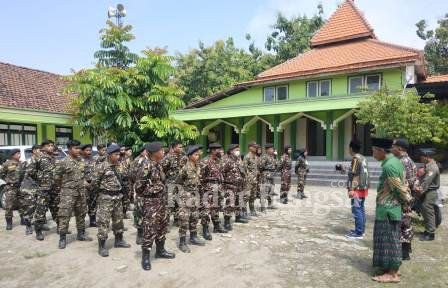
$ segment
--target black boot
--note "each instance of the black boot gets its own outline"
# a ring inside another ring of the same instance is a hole
[[[205,246],[205,241],[201,239],[198,238],[197,233],[198,232],[190,232],[190,244],[193,245],[201,246]]]
[[[114,247],[117,248],[130,248],[131,246],[131,245],[124,241],[123,237],[123,233],[118,233],[120,234],[116,234],[115,237]]]
[[[175,253],[167,251],[164,246],[165,246],[165,240],[160,240],[162,241],[156,241],[156,252],[155,257],[157,258],[174,259],[175,257]]]
[[[142,259],[141,263],[143,270],[149,271],[150,270],[151,270],[150,254],[150,250],[146,249],[142,247]]]
[[[254,205],[254,203],[249,203],[250,215],[250,216],[255,217],[257,217],[257,215]]]
[[[40,241],[43,241],[44,240],[44,236],[42,232],[42,228],[36,225],[35,227],[36,235],[36,239]]]
[[[220,221],[214,221],[213,224],[214,228],[213,229],[213,233],[227,233],[228,231],[224,229],[225,228],[221,225]]]
[[[142,228],[137,228],[136,244],[138,245],[142,245],[143,241],[142,236],[143,238],[143,233]]]
[[[203,226],[203,235],[204,239],[208,240],[212,240],[212,236],[209,231],[209,227],[208,224],[201,225]]]
[[[272,209],[277,209],[277,207],[273,205],[273,203],[272,199],[269,199],[268,202],[268,209],[274,210]]]
[[[96,217],[97,216],[94,215],[90,216],[90,222],[89,227],[97,227],[96,218]]]
[[[411,260],[410,255],[410,248],[411,243],[402,243],[402,260],[404,261]]]
[[[425,234],[421,237],[420,236],[420,241],[431,241],[435,240],[435,235],[434,233],[426,232],[425,230]]]
[[[23,216],[20,216],[21,222],[20,220],[20,225],[25,226],[26,224],[25,220]]]
[[[77,236],[77,240],[80,241],[93,241],[93,239],[87,236],[85,232],[85,230],[79,230]]]
[[[108,250],[106,248],[106,239],[103,240],[99,239],[98,240],[98,254],[103,257],[108,257],[109,255]]]
[[[231,223],[231,217],[229,216],[224,216],[224,229],[228,231],[232,231],[233,229]]]
[[[7,219],[6,217],[6,230],[12,230],[13,225],[12,222],[13,224],[12,218],[8,217]]]
[[[190,253],[191,252],[189,248],[186,243],[186,236],[182,236],[181,238],[180,236],[179,244],[179,248],[182,252],[186,253]]]
[[[173,221],[173,226],[178,227],[180,227],[179,220],[178,218],[174,218]]]
[[[66,235],[67,234],[63,233],[58,234],[60,235],[60,238],[58,248],[61,249],[65,249],[66,247]]]
[[[235,221],[236,223],[240,223],[247,224],[248,222],[248,220],[247,220],[243,218],[242,218],[240,214],[237,214],[235,217]]]
[[[26,230],[25,234],[27,235],[31,235],[33,232],[32,226],[31,223],[28,219],[25,219]]]

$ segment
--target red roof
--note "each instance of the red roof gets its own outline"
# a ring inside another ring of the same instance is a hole
[[[60,75],[18,66],[0,62],[0,106],[5,106],[26,109],[39,110],[41,111],[67,113],[65,108],[69,101],[61,94],[61,90],[65,87],[66,83]]]
[[[421,83],[427,84],[428,83],[441,83],[448,82],[448,73],[447,75],[429,76],[428,76],[426,80],[422,81]]]
[[[323,26],[314,36],[311,40],[312,47],[353,39],[364,38],[370,38],[377,39],[371,27],[362,14],[354,4],[352,0],[348,0],[340,5],[338,9],[334,13],[326,22]]]

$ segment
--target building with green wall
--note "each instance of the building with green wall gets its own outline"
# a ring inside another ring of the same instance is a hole
[[[219,141],[226,147],[231,143],[239,143],[244,153],[250,140],[260,144],[273,143],[279,152],[285,144],[291,145],[293,149],[306,148],[313,159],[340,160],[349,158],[348,144],[354,137],[363,143],[362,153],[371,155],[371,126],[357,124],[355,114],[359,102],[368,95],[386,85],[391,89],[403,90],[407,86],[428,81],[422,51],[378,40],[372,28],[352,0],[348,0],[340,6],[311,40],[312,49],[258,75],[255,80],[239,84],[226,91],[211,96],[191,104],[185,109],[174,113],[172,117],[195,124],[201,132],[199,142],[205,145],[210,142]]]

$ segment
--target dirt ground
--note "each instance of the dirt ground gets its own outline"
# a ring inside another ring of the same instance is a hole
[[[177,228],[172,228],[167,237],[167,247],[176,252],[176,260],[152,259],[152,270],[148,272],[142,270],[140,266],[141,248],[135,244],[136,231],[132,226],[131,220],[125,220],[129,231],[125,232],[125,239],[133,245],[130,249],[113,249],[113,234],[108,241],[110,256],[104,259],[97,254],[97,242],[80,242],[75,240],[76,234],[69,235],[67,249],[61,250],[57,249],[58,239],[54,223],[50,220],[52,231],[46,233],[44,242],[37,241],[34,236],[24,236],[24,226],[18,226],[18,217],[15,217],[13,232],[5,231],[3,210],[0,214],[0,262],[0,287],[168,287],[270,287],[383,287],[370,279],[374,272],[371,266],[372,252],[372,238],[375,192],[371,191],[366,204],[368,216],[366,237],[362,240],[348,240],[343,235],[354,226],[344,188],[306,187],[307,200],[296,200],[290,192],[290,205],[277,204],[278,209],[270,211],[247,224],[234,225],[234,230],[228,234],[213,234],[213,240],[204,247],[191,247],[192,253],[184,254],[177,249]],[[427,243],[414,238],[412,260],[402,266],[402,282],[395,287],[448,287],[448,252],[446,242],[448,238],[448,225],[445,219],[437,232],[436,241]],[[96,239],[96,228],[88,228],[88,234]],[[75,231],[73,218],[70,229]],[[417,225],[414,230],[421,231],[422,227]],[[445,207],[443,216],[448,217],[447,212]]]

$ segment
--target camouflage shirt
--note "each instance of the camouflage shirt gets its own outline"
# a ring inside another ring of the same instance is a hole
[[[288,156],[290,155],[286,153],[282,155],[281,160],[280,168],[282,173],[287,173],[291,171],[292,167],[292,161],[290,156]]]
[[[409,157],[407,153],[405,153],[399,157],[405,169],[405,179],[406,183],[410,189],[411,191],[415,191],[416,185],[418,185],[417,170],[417,168],[413,160]]]
[[[222,161],[222,169],[223,177],[225,185],[227,185],[241,187],[243,180],[245,176],[244,173],[244,169],[240,160],[240,159],[232,155],[227,155]]]
[[[0,173],[0,179],[2,179],[8,184],[16,186],[19,186],[21,181],[19,172],[21,163],[20,162],[15,160],[9,159],[1,166]]]
[[[141,171],[148,160],[148,158],[144,156],[140,155],[139,155],[132,161],[130,167],[129,180],[133,183],[135,183],[136,182],[138,173]]]
[[[30,167],[30,169],[37,169],[36,178],[38,186],[43,190],[50,190],[54,188],[54,173],[56,166],[56,157],[47,153],[44,151],[34,167]]]
[[[266,153],[261,156],[259,164],[259,168],[261,175],[262,179],[273,179],[274,175],[274,173],[278,171],[279,169],[279,165],[277,160],[276,160],[274,155],[271,155]]]
[[[166,155],[162,161],[162,166],[168,182],[174,182],[176,179],[181,169],[186,163],[186,159],[182,154],[172,153],[171,153]]]
[[[107,156],[106,155],[100,156],[101,155],[97,155],[94,157],[96,164],[98,164],[107,160]]]
[[[121,175],[118,170],[118,164],[112,164],[108,161],[104,161],[97,165],[96,166],[92,175],[92,188],[96,190],[117,193],[121,192],[122,188]]]
[[[21,190],[25,191],[26,192],[35,192],[38,188],[37,184],[35,180],[36,179],[35,175],[30,175],[27,173],[28,169],[26,169],[30,166],[35,166],[38,160],[38,158],[34,156],[33,156],[25,162],[24,163],[22,167],[24,175],[23,180],[21,184]],[[33,169],[31,169],[31,171],[36,171]]]
[[[150,197],[157,194],[158,197],[165,197],[167,192],[165,184],[165,175],[163,171],[161,163],[148,159],[149,160],[143,161],[144,165],[143,169],[140,170],[136,178],[135,188],[137,195],[144,198],[146,197]]]
[[[181,169],[176,179],[175,183],[178,184],[183,185],[184,189],[188,191],[199,191],[200,187],[200,169],[199,164],[194,164],[193,162],[189,161],[181,168]]]
[[[251,179],[255,179],[255,182],[259,174],[259,168],[258,170],[259,160],[255,153],[249,152],[245,155],[243,163],[245,170],[247,174],[247,177],[250,177]]]
[[[131,161],[129,157],[121,157],[119,160],[119,164],[117,167],[119,172],[122,176],[122,180],[123,182],[127,182],[129,178],[130,169]]]
[[[72,158],[72,156],[68,155],[61,161],[57,165],[55,172],[55,182],[58,187],[62,190],[67,189],[75,191],[77,195],[78,194],[83,191],[85,176],[85,163],[80,157],[76,158]]]
[[[308,168],[308,166],[306,158],[302,156],[299,156],[295,165],[295,173],[298,175],[306,175]]]
[[[200,161],[200,176],[201,188],[205,191],[210,191],[214,190],[212,186],[222,184],[223,180],[223,176],[221,170],[220,163],[219,159],[212,159],[209,155]]]

